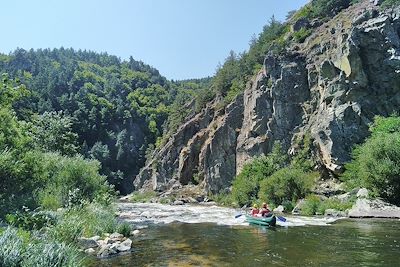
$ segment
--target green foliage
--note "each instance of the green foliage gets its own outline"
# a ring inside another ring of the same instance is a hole
[[[211,195],[210,194],[209,199],[211,199],[220,205],[225,206],[232,206],[233,202],[234,204],[234,198],[233,200],[232,194],[222,193],[221,194]]]
[[[83,205],[85,206],[72,208],[67,210],[60,215],[58,219],[58,223],[53,227],[49,229],[49,235],[56,240],[60,242],[72,243],[76,242],[78,238],[82,236],[89,237],[97,235],[101,235],[104,233],[111,233],[116,231],[117,224],[114,207],[110,206],[106,207],[97,203],[92,203]]]
[[[22,262],[21,267],[36,267],[41,266],[68,267],[72,267],[83,266],[82,256],[80,254],[78,250],[70,245],[67,245],[63,243],[52,242],[48,243],[40,243],[31,243],[27,248]]]
[[[400,4],[400,1],[398,0],[384,0],[381,5],[382,8],[388,8],[393,7]]]
[[[22,260],[22,255],[25,249],[23,239],[18,235],[17,230],[9,227],[4,231],[0,237],[0,266],[19,267]]]
[[[298,31],[293,33],[294,40],[297,41],[295,42],[303,43],[308,36],[312,33],[312,29],[308,29],[302,28]]]
[[[302,206],[301,210],[301,214],[304,215],[308,216],[315,215],[318,211],[319,213],[319,208],[321,204],[321,199],[319,196],[315,195],[310,195],[306,197],[305,201]]]
[[[0,93],[0,106],[13,106],[18,117],[30,123],[32,127],[30,136],[34,138],[34,145],[43,151],[57,152],[70,156],[78,152],[87,157],[97,156],[96,149],[98,144],[106,145],[108,149],[107,156],[97,158],[102,164],[101,172],[124,194],[134,187],[131,182],[125,182],[125,178],[135,176],[145,160],[144,153],[149,143],[154,143],[163,131],[162,127],[168,116],[169,106],[176,95],[169,82],[153,68],[131,58],[127,61],[122,61],[116,57],[92,52],[61,48],[52,50],[44,49],[26,51],[22,49],[16,50],[0,62],[0,73],[9,73],[8,77],[3,75]],[[139,106],[132,107],[128,97],[133,92],[135,99],[139,101]],[[25,88],[19,81],[25,84],[32,92],[26,98]]]
[[[292,157],[291,161],[291,165],[295,168],[303,170],[305,172],[312,171],[315,164],[312,159],[312,155],[311,151],[313,150],[312,143],[312,139],[309,133],[307,133],[300,139],[296,139],[295,143],[297,147],[296,154]]]
[[[286,167],[279,170],[274,173],[267,179],[263,180],[260,184],[260,190],[259,195],[260,199],[264,199],[268,201],[278,205],[286,201],[296,201],[301,198],[304,198],[310,191],[316,179],[318,178],[319,174],[315,172],[305,172],[301,169],[296,168],[292,167]]]
[[[15,227],[21,228],[25,230],[38,230],[44,227],[48,227],[56,223],[56,219],[53,213],[42,211],[30,211],[27,207],[22,211],[17,211],[16,213],[7,215],[6,218],[7,223]]]
[[[130,198],[130,201],[135,202],[142,203],[149,202],[152,198],[156,197],[156,192],[152,191],[139,192],[137,191],[132,194]]]
[[[312,19],[317,18],[325,20],[330,18],[334,16],[344,9],[345,9],[355,2],[351,0],[312,0],[311,2],[302,8],[294,15],[294,19],[305,18]]]
[[[350,188],[359,187],[365,187],[369,189],[373,195],[382,197],[393,204],[400,205],[400,182],[399,178],[400,174],[400,133],[399,129],[400,121],[400,117],[393,116],[388,118],[377,117],[371,128],[372,134],[364,143],[353,150],[353,161],[347,164],[343,178],[347,183]]]
[[[74,156],[78,151],[77,143],[78,135],[72,131],[73,122],[71,117],[63,114],[62,112],[45,112],[41,115],[34,116],[33,121],[30,132],[34,143],[37,148],[43,151],[47,151],[58,152],[63,155]]]
[[[125,236],[126,237],[128,237],[132,234],[130,234],[132,230],[133,229],[131,224],[127,223],[119,223],[116,229],[116,232],[121,234]]]
[[[321,197],[313,194],[306,197],[304,202],[302,205],[301,210],[301,214],[304,215],[309,216],[314,215],[318,213],[321,214],[325,214],[326,209],[333,209],[339,211],[345,211],[349,209],[353,206],[354,202],[354,199],[353,199],[346,201],[342,201],[336,198],[330,198],[323,200],[322,201]]]
[[[65,266],[70,267],[83,266],[82,257],[78,251],[78,250],[71,246],[63,243],[52,242],[46,243],[40,238],[27,237],[24,233],[14,228],[8,227],[0,236],[0,266],[15,267],[43,267],[52,266],[63,267]]]
[[[272,17],[261,33],[250,42],[250,48],[248,52],[245,52],[238,55],[232,51],[225,61],[223,65],[218,68],[212,82],[212,86],[214,94],[224,97],[224,100],[222,104],[224,106],[231,102],[237,95],[244,91],[246,84],[250,77],[256,74],[261,70],[265,56],[269,52],[279,53],[286,47],[287,43],[284,36],[289,28]]]
[[[249,205],[255,201],[256,201],[260,188],[260,183],[282,167],[287,163],[287,157],[283,152],[280,144],[276,143],[274,147],[272,152],[266,156],[256,158],[251,162],[245,165],[242,170],[240,174],[236,177],[233,183],[232,197],[237,204],[241,206],[245,205]]]
[[[92,160],[86,160],[81,157],[83,156],[65,157],[55,153],[47,153],[42,154],[43,162],[43,169],[41,178],[41,182],[43,185],[43,189],[39,191],[39,203],[46,208],[56,208],[70,205],[79,204],[77,200],[81,201],[86,200],[92,201],[99,193],[106,193],[108,186],[105,177],[99,174],[99,162]],[[60,204],[56,206],[45,206],[47,202]],[[52,197],[53,201],[48,200]]]

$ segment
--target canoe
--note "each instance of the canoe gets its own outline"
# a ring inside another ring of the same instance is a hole
[[[246,215],[246,221],[250,223],[250,224],[254,224],[264,226],[275,226],[276,224],[276,219],[275,215],[274,215],[267,217],[255,217],[250,215]]]

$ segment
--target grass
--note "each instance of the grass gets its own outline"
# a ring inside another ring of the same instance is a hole
[[[83,258],[81,254],[77,249],[70,245],[53,241],[48,242],[47,238],[39,238],[39,236],[33,236],[16,228],[8,227],[3,232],[0,237],[0,266],[19,267],[45,267],[49,266],[62,267],[78,267],[83,265]]]
[[[144,202],[149,202],[152,198],[156,197],[156,192],[152,191],[149,191],[145,192],[134,192],[131,197],[130,199],[131,201],[136,203],[137,202],[146,203]]]

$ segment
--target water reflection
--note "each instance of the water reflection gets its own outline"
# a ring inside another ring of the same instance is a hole
[[[218,225],[214,223],[199,223],[193,224],[177,222],[166,224],[151,224],[148,228],[141,230],[145,235],[134,240],[134,248],[131,254],[103,260],[93,259],[92,266],[100,267],[105,266],[245,266],[399,266],[398,258],[400,254],[400,221],[366,220],[345,220],[337,222],[330,226],[308,225],[296,227],[281,227],[271,228],[243,225]]]

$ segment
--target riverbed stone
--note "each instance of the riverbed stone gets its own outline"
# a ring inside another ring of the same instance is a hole
[[[400,218],[400,207],[387,203],[380,199],[371,200],[364,198],[359,198],[350,210],[348,215],[352,218]]]
[[[125,236],[121,235],[123,234],[117,233],[116,232],[110,235],[110,239],[121,239]]]
[[[118,243],[113,247],[112,248],[117,250],[119,252],[123,252],[128,251],[130,250],[132,245],[132,240],[130,239],[128,239],[120,243]]]
[[[138,229],[134,229],[136,230],[131,231],[131,235],[136,236],[137,236],[141,233],[140,232]]]
[[[177,200],[173,202],[173,205],[184,205],[184,202],[181,200]]]
[[[97,255],[98,257],[103,258],[108,257],[117,253],[118,252],[110,247],[113,245],[109,244],[105,244],[107,245],[102,246],[98,252]]]
[[[85,250],[85,253],[88,254],[95,254],[95,249],[91,248],[89,248]]]
[[[98,245],[96,241],[90,238],[81,237],[79,238],[78,239],[78,245],[84,249],[93,248],[97,247]]]
[[[277,212],[282,213],[285,209],[283,205],[279,205],[278,207],[273,210],[273,212]]]

